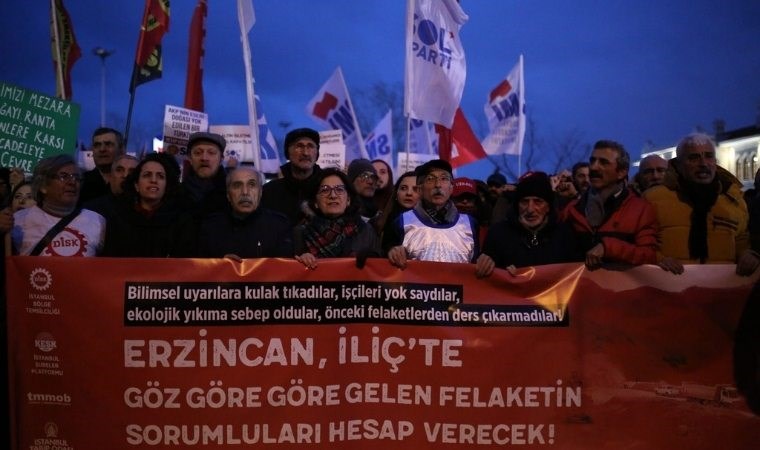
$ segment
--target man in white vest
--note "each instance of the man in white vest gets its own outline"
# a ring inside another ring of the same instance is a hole
[[[387,252],[389,261],[397,267],[404,268],[408,259],[427,261],[466,263],[474,262],[479,253],[478,243],[477,224],[474,218],[466,214],[459,213],[450,198],[453,191],[453,178],[450,163],[436,158],[416,168],[417,182],[421,192],[421,200],[415,207],[399,216],[394,222],[392,227],[383,234],[383,247]]]

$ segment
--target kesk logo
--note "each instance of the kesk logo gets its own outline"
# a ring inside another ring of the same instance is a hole
[[[36,268],[31,271],[29,278],[30,283],[33,288],[39,291],[47,290],[51,286],[52,282],[52,277],[51,273],[47,270],[43,268]]]
[[[58,347],[55,339],[51,333],[45,332],[41,332],[36,335],[34,342],[34,346],[41,351],[45,352],[49,352],[54,350]]]

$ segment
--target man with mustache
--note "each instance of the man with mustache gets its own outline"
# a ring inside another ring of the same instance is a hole
[[[460,214],[450,198],[453,191],[453,178],[450,163],[436,158],[416,168],[417,183],[421,188],[421,199],[415,207],[399,216],[383,236],[383,247],[386,251],[391,264],[403,269],[409,259],[428,261],[467,263],[475,261],[479,254],[477,224],[475,219],[466,214]]]
[[[696,132],[685,137],[677,145],[675,158],[670,160],[664,183],[646,191],[643,196],[654,205],[660,225],[658,240],[660,244],[658,255],[659,265],[665,270],[678,274],[683,273],[685,264],[735,263],[737,275],[750,276],[760,265],[760,256],[749,248],[748,221],[747,208],[742,196],[740,181],[726,170],[717,165],[715,144],[709,136]]]
[[[476,263],[476,276],[489,276],[495,267],[505,269],[509,267],[523,267],[567,262],[579,260],[575,252],[573,229],[567,224],[558,222],[557,209],[555,205],[555,193],[552,188],[549,176],[543,172],[528,172],[519,178],[516,190],[516,201],[505,219],[494,224],[489,228],[483,247],[483,251]]]
[[[83,174],[79,202],[79,206],[90,200],[95,199],[110,192],[109,185],[111,182],[111,174],[112,164],[116,158],[124,153],[124,142],[122,134],[118,131],[112,128],[104,127],[100,127],[93,132],[92,137],[91,149],[95,168]]]
[[[305,215],[303,204],[308,203],[308,197],[309,188],[316,182],[321,168],[316,164],[319,157],[320,137],[318,131],[308,128],[300,128],[290,131],[286,136],[284,142],[284,152],[288,162],[281,166],[281,178],[270,181],[263,188],[262,206],[281,213],[288,217],[292,228],[304,219]]]
[[[620,263],[637,265],[656,263],[656,241],[657,225],[655,212],[652,205],[634,194],[627,186],[628,173],[630,165],[630,156],[620,143],[609,140],[601,140],[595,143],[589,162],[590,187],[581,197],[572,201],[562,210],[562,220],[571,224],[575,232],[578,251],[585,253],[585,265],[591,269],[599,268],[604,263]]]
[[[201,224],[198,242],[198,257],[229,257],[233,259],[268,257],[293,257],[292,230],[286,216],[259,206],[263,182],[263,176],[251,166],[240,166],[227,174],[226,181],[227,198],[230,206],[227,210],[215,213],[204,219]]]
[[[194,217],[197,221],[217,211],[223,210],[226,206],[225,172],[222,167],[223,156],[226,145],[226,139],[219,134],[207,132],[197,132],[190,135],[187,147],[189,166],[186,166],[182,179],[182,184],[188,205]]]

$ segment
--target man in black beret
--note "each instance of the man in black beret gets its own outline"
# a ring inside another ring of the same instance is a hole
[[[318,131],[308,128],[299,128],[289,132],[285,137],[284,146],[284,152],[288,162],[281,166],[282,177],[271,181],[265,184],[263,189],[261,205],[266,208],[285,214],[293,226],[297,225],[304,217],[302,203],[307,200],[308,188],[315,182],[320,171],[320,167],[316,164],[319,156],[320,138]]]
[[[459,213],[450,198],[453,191],[453,178],[450,163],[436,158],[416,168],[417,183],[421,188],[421,198],[417,205],[397,218],[390,229],[383,236],[383,247],[387,254],[390,262],[397,267],[404,268],[408,259],[444,262],[474,262],[479,253],[477,224],[474,218],[466,214]]]

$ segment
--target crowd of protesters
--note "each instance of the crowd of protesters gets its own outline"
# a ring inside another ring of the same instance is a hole
[[[483,181],[455,177],[449,163],[437,158],[397,177],[384,161],[354,160],[344,170],[319,167],[320,133],[307,127],[289,131],[283,144],[286,159],[278,178],[265,183],[262,173],[245,164],[225,170],[222,162],[226,143],[221,135],[203,132],[190,135],[185,163],[180,165],[171,153],[151,153],[140,160],[125,154],[123,138],[117,130],[102,127],[94,131],[91,145],[95,168],[84,173],[71,156],[59,155],[40,160],[29,178],[17,168],[0,168],[0,232],[11,239],[3,239],[6,254],[53,256],[151,257],[246,258],[276,257],[293,258],[309,269],[318,270],[320,258],[354,257],[360,269],[368,258],[383,258],[401,270],[412,260],[473,264],[472,276],[487,277],[498,267],[514,274],[517,268],[565,262],[583,262],[591,270],[602,267],[619,269],[652,263],[678,276],[690,264],[734,264],[737,275],[750,276],[760,265],[760,174],[756,177],[755,188],[743,193],[738,179],[717,164],[715,143],[705,134],[686,135],[677,145],[676,156],[668,161],[656,156],[645,157],[632,177],[629,153],[616,141],[602,140],[595,143],[590,158],[561,173],[527,172],[512,184],[498,171]]]
[[[594,145],[590,158],[561,173],[527,172],[512,184],[498,171],[484,181],[455,177],[448,162],[436,158],[396,178],[385,161],[352,160],[345,170],[319,167],[320,133],[310,128],[290,130],[283,143],[286,159],[278,178],[266,183],[262,174],[247,164],[227,169],[222,165],[226,141],[218,134],[203,132],[190,135],[185,165],[168,153],[152,153],[140,160],[125,154],[122,135],[115,129],[99,128],[92,134],[93,169],[83,173],[71,156],[59,155],[40,160],[29,179],[17,169],[0,169],[0,232],[11,235],[11,254],[57,256],[165,257],[226,257],[230,258],[291,257],[314,270],[320,258],[356,257],[359,266],[368,258],[384,258],[402,270],[410,260],[473,263],[476,276],[488,276],[495,270],[575,261],[584,262],[589,269],[655,264],[674,274],[683,273],[685,264],[735,263],[737,275],[750,275],[760,266],[757,193],[741,191],[741,182],[717,164],[715,145],[708,135],[694,133],[683,138],[670,162],[653,155],[642,160],[637,174],[632,175],[629,153],[617,141],[601,140]]]

